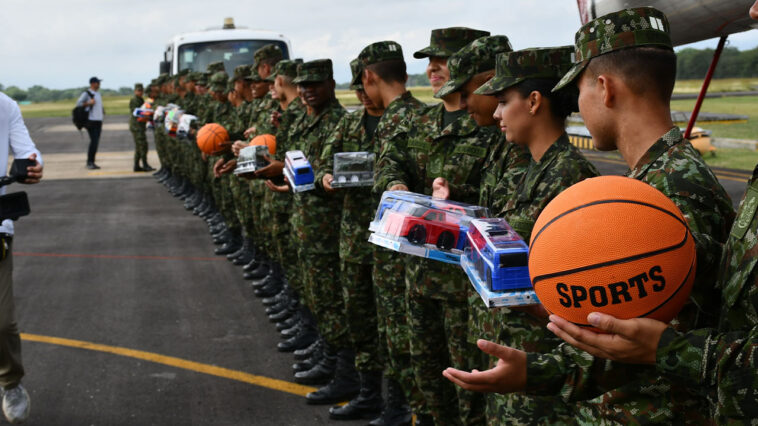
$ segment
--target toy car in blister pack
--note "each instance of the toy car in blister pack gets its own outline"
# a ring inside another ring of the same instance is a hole
[[[284,173],[288,180],[291,188],[293,192],[297,193],[311,190],[315,188],[314,181],[314,175],[313,170],[308,160],[305,156],[302,151],[287,151],[286,155]]]
[[[470,281],[487,305],[491,307],[502,306],[518,306],[539,303],[533,290],[528,271],[528,246],[523,240],[509,225],[503,218],[486,218],[472,220],[469,227],[468,237],[469,243],[461,259],[461,265],[469,277]]]
[[[176,135],[180,137],[186,138],[190,131],[191,126],[193,121],[197,120],[197,117],[191,114],[182,114],[179,119],[179,123],[176,127]]]
[[[169,136],[176,136],[179,123],[184,113],[183,111],[177,107],[167,111],[165,115],[164,125],[166,131]]]
[[[386,191],[382,196],[374,221],[370,224],[369,229],[372,233],[369,239],[372,243],[395,251],[455,264],[460,264],[460,257],[468,242],[467,235],[470,220],[489,216],[488,208],[435,198],[430,196],[403,191]]]
[[[157,121],[158,122],[163,121],[166,109],[166,107],[164,106],[157,106],[153,114],[153,121]]]
[[[233,173],[236,175],[254,172],[268,165],[269,163],[266,159],[269,154],[268,147],[265,145],[256,145],[254,146],[248,146],[240,150],[236,168]]]
[[[150,107],[146,107],[146,104],[141,105],[143,106],[134,109],[132,115],[138,119],[136,121],[146,123],[151,121],[153,116],[154,110]]]
[[[334,169],[333,180],[330,185],[334,188],[355,187],[373,186],[374,178],[374,170],[375,154],[367,152],[343,152],[334,154]]]

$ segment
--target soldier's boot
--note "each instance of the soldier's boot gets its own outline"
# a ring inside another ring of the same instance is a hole
[[[233,252],[239,249],[242,243],[241,238],[238,234],[234,234],[230,232],[231,236],[228,241],[221,246],[215,249],[214,252],[217,255],[225,255]]]
[[[256,271],[251,271],[248,276],[252,280],[251,286],[255,289],[261,288],[267,285],[272,281],[281,281],[281,277],[275,272],[273,266],[266,267],[267,273],[262,277],[257,279],[253,277],[257,275]]]
[[[360,390],[357,396],[349,401],[345,406],[334,406],[329,409],[330,418],[336,420],[375,419],[382,411],[384,403],[382,396],[382,371],[359,372],[360,382]]]
[[[260,262],[258,258],[253,258],[253,260],[247,264],[243,266],[243,271],[245,272],[249,272],[253,270],[258,267]]]
[[[269,275],[273,272],[271,267],[265,257],[261,254],[256,267],[243,275],[244,279],[249,280],[254,280],[253,286],[256,287],[256,282],[260,283],[257,285],[260,286],[263,280]]]
[[[226,255],[227,260],[232,261],[242,254],[246,249],[246,245],[247,243],[245,238],[243,238],[243,242],[239,249],[239,250],[229,254]]]
[[[305,326],[299,334],[291,338],[278,343],[277,346],[277,350],[281,352],[290,352],[307,347],[319,337],[314,325],[309,325]]]
[[[306,396],[307,403],[313,405],[333,404],[351,399],[358,395],[361,387],[358,373],[355,368],[355,353],[350,349],[341,349],[337,355],[337,361],[333,377],[327,385],[313,392],[308,393]],[[330,417],[332,417],[330,408]]]
[[[184,186],[179,194],[176,195],[182,200],[186,200],[188,198],[193,194],[194,194],[195,190],[194,186],[190,183],[188,179],[185,179],[184,182],[185,182]]]
[[[273,279],[270,283],[264,286],[254,290],[253,292],[255,296],[261,298],[270,297],[276,294],[281,290],[282,286],[282,282],[277,279]],[[281,318],[281,320],[286,319],[286,318]],[[273,322],[279,322],[278,321]]]
[[[268,315],[269,321],[275,323],[279,323],[293,316],[296,312],[296,308],[292,308],[290,305],[286,305],[283,309],[277,312],[274,312]]]
[[[283,321],[276,324],[277,331],[281,333],[283,331],[290,328],[299,323],[302,319],[299,312],[291,317]]]
[[[338,357],[337,356],[337,352],[329,345],[325,343],[323,350],[323,358],[314,367],[308,370],[295,373],[294,376],[295,382],[307,385],[322,385],[328,383],[334,375]]]
[[[429,414],[417,414],[416,419],[415,426],[435,426],[434,418]]]
[[[217,245],[222,245],[228,242],[229,242],[232,237],[232,233],[228,229],[224,228],[223,232],[222,232],[218,234],[212,239],[214,244]]]
[[[156,170],[148,164],[146,155],[142,157],[142,170],[146,172],[152,171]]]
[[[139,164],[139,160],[135,160],[134,162],[134,166],[133,171],[136,172],[142,172],[147,170],[143,170],[143,169]]]
[[[323,356],[323,351],[318,351],[313,353],[311,357],[305,360],[295,362],[292,366],[293,374],[298,372],[307,371],[313,368],[320,361]]]
[[[242,266],[250,262],[254,257],[254,247],[252,239],[247,236],[244,240],[242,249],[238,256],[235,257],[232,261],[233,264],[237,266]]]
[[[209,203],[208,198],[206,194],[202,194],[202,198],[200,202],[192,211],[194,215],[202,217],[200,214],[209,208]]]
[[[307,326],[304,322],[301,321],[296,323],[291,327],[280,331],[280,335],[283,339],[287,339],[291,338],[295,336],[301,332],[303,328]],[[280,322],[287,321],[285,320]]]
[[[217,222],[211,222],[215,224],[209,226],[209,232],[210,234],[214,239],[220,236],[220,234],[227,230],[228,229],[225,222],[221,221]]]
[[[369,426],[411,426],[413,421],[412,416],[412,412],[406,400],[403,389],[397,381],[389,378],[387,392],[387,402],[380,416],[369,423]]]
[[[201,191],[198,190],[193,193],[193,195],[186,200],[184,205],[185,209],[191,211],[195,208],[200,205],[200,204],[203,200],[203,196]]]
[[[153,173],[153,176],[159,179],[166,173],[166,169],[162,166],[161,165],[160,169]]]
[[[319,339],[311,345],[306,348],[299,350],[294,351],[293,355],[295,360],[305,360],[310,358],[316,351],[321,351],[323,344],[323,340]]]
[[[291,301],[282,299],[280,302],[269,306],[265,308],[265,312],[269,317],[272,315],[277,314],[283,311],[291,309]]]
[[[283,301],[289,302],[297,299],[292,293],[291,289],[287,283],[284,283],[280,292],[275,295],[271,297],[262,299],[262,304],[267,307],[279,304]]]

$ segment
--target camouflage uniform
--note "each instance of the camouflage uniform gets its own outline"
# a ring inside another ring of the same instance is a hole
[[[735,423],[754,423],[758,415],[758,399],[756,395],[757,372],[758,322],[758,278],[756,274],[758,231],[758,222],[756,214],[758,203],[758,167],[756,167],[750,180],[723,252],[716,286],[721,291],[720,315],[717,327],[693,330],[685,333],[678,332],[673,328],[667,328],[660,339],[656,356],[658,371],[671,381],[687,387],[691,392],[707,397],[711,412],[707,417],[720,424]]]
[[[597,358],[564,343],[549,354],[528,353],[527,358],[527,391],[532,394],[560,395],[567,400],[592,400],[579,404],[578,411],[581,421],[594,423],[709,422],[710,418],[702,410],[705,400],[680,382],[667,380],[652,366],[628,365]],[[698,266],[690,301],[670,324],[679,332],[716,325],[712,314],[717,312],[718,292],[714,285],[722,245],[727,239],[734,212],[728,196],[702,158],[682,136],[678,128],[674,127],[654,143],[627,175],[653,186],[674,201],[687,221],[696,244]],[[619,49],[640,46],[659,46],[671,49],[667,20],[663,13],[652,8],[628,9],[601,17],[586,24],[576,34],[576,63],[557,87],[570,83],[593,57]],[[594,38],[602,38],[602,44]]]
[[[293,194],[293,213],[291,217],[291,225],[295,234],[300,268],[306,283],[305,288],[311,303],[309,307],[317,320],[318,329],[325,342],[333,349],[338,350],[349,346],[344,314],[344,305],[338,277],[339,259],[337,242],[339,237],[338,228],[333,225],[341,216],[342,196],[338,194],[330,194],[318,189]],[[334,98],[322,111],[315,115],[303,115],[290,137],[291,149],[302,151],[310,161],[315,174],[322,168],[321,155],[324,143],[346,111]],[[333,79],[331,59],[302,63],[298,69],[298,74],[292,83],[318,82]]]
[[[247,181],[234,175],[229,176],[230,189],[237,218],[242,228],[243,235],[250,239],[253,235],[252,198]],[[234,111],[228,119],[230,126],[227,130],[231,142],[242,140],[252,113],[250,109],[251,102],[244,100],[237,108],[233,108]],[[233,83],[240,79],[249,79],[251,66],[247,65],[241,65],[235,68],[231,82]]]
[[[385,376],[400,384],[411,407],[417,414],[426,413],[422,396],[416,384],[410,362],[410,340],[407,316],[407,305],[404,280],[405,272],[405,258],[401,254],[374,246],[372,278],[377,309],[379,342],[386,342]],[[415,111],[423,108],[424,104],[412,96],[410,92],[406,92],[387,105],[375,131],[373,150],[378,160],[382,150],[393,142],[395,138],[405,133],[404,118]],[[398,43],[388,41],[374,43],[363,49],[358,58],[363,66],[390,60],[403,60],[402,49]],[[381,194],[386,186],[380,179],[378,164],[375,168],[374,205],[378,205]],[[352,84],[361,84],[360,78],[354,78]]]
[[[229,175],[223,175],[216,179],[213,172],[213,167],[216,161],[223,158],[226,162],[232,158],[231,153],[208,155],[208,174],[209,178],[212,183],[214,199],[218,208],[224,219],[228,229],[234,234],[240,234],[240,225],[234,207],[230,186],[230,181],[232,177]],[[216,103],[209,118],[209,122],[217,123],[227,129],[232,127],[230,120],[232,107],[230,103],[225,101]],[[226,93],[228,87],[226,83],[228,79],[225,72],[216,72],[211,79],[211,90]]]
[[[132,134],[135,144],[134,164],[136,168],[140,160],[144,160],[146,165],[147,153],[148,149],[146,133],[146,122],[140,122],[133,114],[130,116],[129,129]],[[141,107],[144,103],[144,99],[141,97],[136,95],[130,99],[129,106],[130,113],[136,109]],[[142,83],[135,84],[135,90],[144,90]]]

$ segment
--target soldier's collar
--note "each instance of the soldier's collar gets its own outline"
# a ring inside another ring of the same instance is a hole
[[[627,173],[627,177],[637,179],[641,179],[646,175],[652,164],[656,161],[666,152],[676,145],[682,142],[683,140],[680,129],[677,127],[673,127],[656,141],[640,159],[634,167]]]

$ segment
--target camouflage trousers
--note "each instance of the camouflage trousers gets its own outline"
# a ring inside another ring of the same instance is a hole
[[[240,227],[233,204],[229,180],[229,175],[224,175],[217,179],[213,172],[213,166],[220,156],[208,156],[208,175],[211,182],[214,201],[218,210],[222,215],[227,226],[232,233],[240,233]]]
[[[137,122],[131,119],[129,127],[130,131],[132,134],[135,145],[134,161],[136,165],[141,159],[146,162],[148,150],[148,145],[146,133],[146,124]]]
[[[304,278],[304,293],[307,293],[308,307],[316,319],[318,330],[325,342],[335,349],[342,349],[350,346],[345,313],[344,303],[339,277],[339,258],[337,253],[319,253],[311,251],[301,245],[298,249],[298,272]]]
[[[374,262],[372,274],[378,319],[377,327],[379,340],[384,347],[385,376],[395,380],[400,384],[413,411],[417,414],[428,414],[420,391],[416,383],[415,377],[410,360],[410,342],[406,293],[404,278],[406,261],[403,255],[381,248],[377,248],[374,253]]]
[[[271,192],[265,185],[265,181],[261,179],[258,179],[249,181],[249,187],[251,195],[251,200],[250,209],[253,222],[253,228],[252,230],[254,237],[256,249],[272,257],[274,249],[273,244],[265,234],[264,229],[267,225],[267,221],[265,207],[265,197],[267,192]]]
[[[253,230],[252,199],[247,181],[230,173],[229,177],[230,189],[232,196],[232,200],[238,221],[241,225],[243,235],[248,238],[253,238],[254,233]]]
[[[373,265],[369,264],[362,264],[350,262],[342,259],[340,263],[340,275],[349,335],[356,354],[355,365],[357,370],[363,372],[379,371],[383,370],[383,351],[384,345],[379,345],[379,338],[377,320],[377,310],[372,278]]]
[[[285,277],[290,286],[299,296],[302,303],[306,306],[310,306],[307,299],[307,295],[304,291],[304,280],[301,272],[298,267],[298,260],[296,248],[293,244],[292,234],[289,222],[289,214],[281,212],[272,212],[271,225],[271,239],[274,249],[271,254],[274,261],[278,262],[281,267]]]
[[[448,367],[469,371],[478,365],[481,359],[478,348],[468,342],[468,302],[424,297],[414,292],[408,291],[408,314],[410,326],[410,336],[411,362],[418,386],[422,393],[426,404],[437,425],[483,425],[485,421],[485,400],[483,394],[468,391],[456,386],[442,376],[441,372]]]
[[[170,170],[170,161],[169,156],[167,152],[166,139],[165,141],[166,136],[164,132],[161,127],[162,123],[156,123],[154,130],[154,137],[156,150],[162,167]]]

